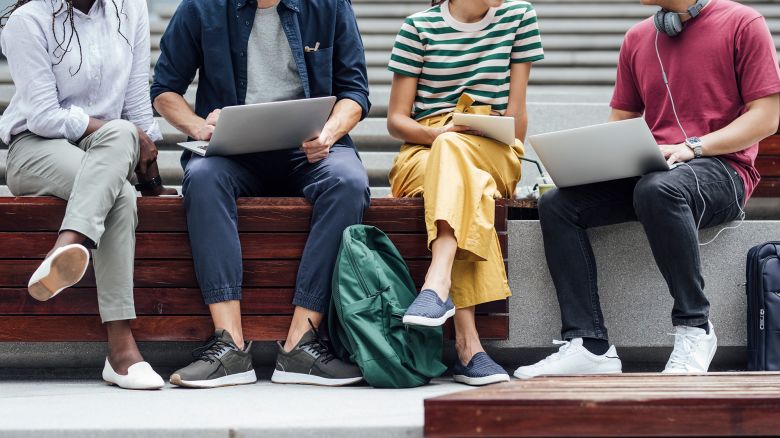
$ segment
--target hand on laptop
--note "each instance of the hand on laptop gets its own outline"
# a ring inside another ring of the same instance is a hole
[[[326,127],[317,138],[306,142],[301,146],[301,150],[306,154],[307,158],[310,163],[315,163],[324,159],[328,156],[330,148],[335,144],[336,138],[335,140]]]
[[[694,159],[694,153],[686,144],[682,143],[683,144],[671,145],[661,145],[659,146],[667,162],[670,166],[676,163],[684,163]]]
[[[467,126],[461,125],[455,125],[454,123],[450,123],[442,127],[434,128],[434,138],[435,138],[442,134],[449,132],[453,132],[479,136],[486,136],[480,131],[471,129]]]
[[[204,124],[200,127],[198,129],[193,137],[194,140],[203,141],[209,141],[212,136],[218,121],[222,109],[216,109],[209,114],[206,119]]]

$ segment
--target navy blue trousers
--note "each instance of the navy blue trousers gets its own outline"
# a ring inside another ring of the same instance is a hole
[[[308,162],[304,153],[297,149],[227,157],[207,157],[193,156],[186,165],[183,184],[188,227],[196,274],[206,304],[241,299],[242,281],[242,256],[237,225],[237,198],[251,196],[304,196],[313,206],[311,227],[298,272],[293,305],[324,313],[330,301],[332,273],[344,228],[360,222],[370,202],[370,192],[366,172],[355,150],[349,147],[335,146],[326,159],[314,164]]]

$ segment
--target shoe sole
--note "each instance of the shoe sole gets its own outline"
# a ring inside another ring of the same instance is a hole
[[[84,250],[77,248],[71,248],[60,253],[57,257],[52,260],[49,273],[44,277],[39,280],[28,287],[29,294],[35,299],[39,301],[46,301],[52,298],[64,289],[72,286],[79,282],[84,275],[89,258],[89,255]]]
[[[493,384],[497,383],[510,382],[510,377],[506,374],[496,374],[498,375],[485,376],[476,378],[463,375],[454,375],[452,379],[456,382],[461,383],[472,386],[481,386]]]
[[[251,370],[246,372],[229,375],[214,379],[194,381],[182,380],[179,374],[172,374],[169,380],[171,384],[182,387],[203,389],[230,386],[250,384],[257,382],[256,374],[254,370]]]
[[[271,378],[272,383],[285,384],[299,384],[334,387],[339,386],[345,386],[357,383],[362,381],[364,377],[360,377],[341,379],[336,379],[328,378],[307,374],[287,372],[278,370],[275,370]]]
[[[526,380],[531,379],[537,377],[544,377],[567,376],[586,376],[609,375],[615,375],[622,374],[622,367],[621,370],[617,370],[596,372],[576,373],[562,374],[548,374],[530,375],[516,372],[512,375],[517,378],[522,380]]]
[[[450,318],[456,313],[454,308],[447,311],[442,317],[436,318],[428,318],[420,316],[409,315],[405,315],[402,320],[404,324],[409,325],[413,325],[429,327],[437,327],[441,326]]]

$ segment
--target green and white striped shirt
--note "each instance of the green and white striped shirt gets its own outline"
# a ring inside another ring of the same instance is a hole
[[[491,105],[493,110],[502,114],[506,111],[509,97],[511,63],[535,62],[544,58],[536,12],[529,2],[517,0],[505,0],[501,7],[491,8],[482,21],[473,23],[462,23],[455,20],[449,12],[449,1],[408,17],[404,22],[395,42],[388,68],[395,73],[418,78],[418,87],[412,116],[418,120],[435,115],[452,111],[461,95],[466,92],[476,100],[476,104]]]

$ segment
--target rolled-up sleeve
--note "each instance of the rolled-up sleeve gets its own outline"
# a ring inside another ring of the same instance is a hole
[[[339,99],[351,99],[362,107],[362,119],[367,116],[371,106],[369,99],[369,94],[365,53],[357,22],[352,8],[348,0],[338,0],[336,34],[334,45],[333,84],[334,95]]]
[[[82,108],[75,106],[63,108],[58,99],[56,80],[52,68],[52,64],[47,49],[47,45],[44,31],[35,23],[22,15],[14,15],[9,18],[2,33],[2,49],[7,59],[11,77],[15,79],[18,109],[27,120],[27,129],[34,134],[47,138],[65,138],[71,141],[78,141],[84,134],[89,123],[89,116]]]
[[[155,67],[154,78],[150,93],[152,102],[161,94],[170,91],[184,96],[202,63],[202,52],[200,34],[200,19],[193,0],[184,0],[179,6],[173,16],[160,42],[161,53]]]
[[[149,79],[150,51],[149,20],[146,2],[138,2],[138,7],[135,12],[137,16],[137,29],[133,46],[133,56],[132,69],[123,105],[122,116],[144,131],[154,141],[162,140],[160,129],[154,118],[150,100]]]

